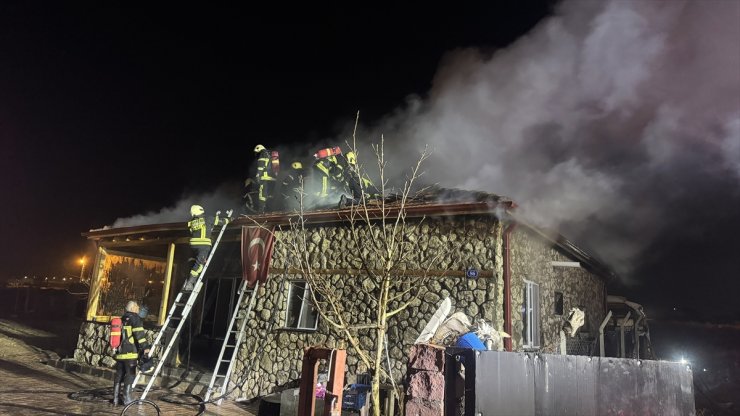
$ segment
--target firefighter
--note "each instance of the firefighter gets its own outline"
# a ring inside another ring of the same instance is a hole
[[[116,367],[113,389],[113,404],[117,406],[119,403],[119,396],[121,388],[121,381],[124,385],[123,390],[123,402],[125,406],[133,401],[131,395],[136,372],[137,364],[140,352],[144,354],[149,354],[150,345],[147,341],[141,318],[139,316],[139,305],[134,301],[130,301],[126,304],[125,312],[121,318],[122,324],[121,343],[115,353]]]
[[[305,170],[302,163],[298,161],[296,161],[291,164],[291,169],[285,176],[281,183],[285,209],[289,210],[297,208],[300,208],[299,200],[298,196],[305,184],[304,182],[306,177]]]
[[[313,169],[315,176],[315,183],[316,189],[314,193],[319,201],[326,201],[331,193],[335,192],[338,187],[344,187],[345,183],[344,172],[344,168],[337,157],[342,154],[340,147],[334,147],[321,150],[313,155],[316,159],[313,165]]]
[[[203,207],[199,205],[192,205],[190,211],[191,219],[188,223],[188,228],[191,234],[189,241],[190,246],[193,251],[195,261],[183,288],[183,292],[191,292],[199,276],[203,269],[212,245],[210,235],[214,227],[223,224],[228,224],[228,218],[219,219],[220,211],[217,212],[215,217],[211,222],[205,218],[205,212]]]
[[[345,180],[348,188],[352,194],[352,198],[351,203],[355,204],[359,203],[363,195],[367,198],[377,199],[380,193],[371,180],[365,174],[361,172],[357,162],[356,154],[352,151],[349,151],[343,159],[344,163],[346,163],[345,173]],[[344,197],[340,202],[340,206],[345,204]]]
[[[254,151],[257,155],[257,171],[255,177],[258,188],[258,195],[255,208],[258,213],[263,213],[268,205],[268,200],[272,199],[272,192],[274,188],[279,169],[279,160],[277,151],[269,151],[263,145],[259,144],[255,146]]]

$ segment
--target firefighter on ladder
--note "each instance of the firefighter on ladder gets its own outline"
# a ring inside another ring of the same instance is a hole
[[[133,382],[136,376],[136,370],[140,352],[148,355],[150,346],[147,341],[143,326],[142,321],[139,315],[139,305],[134,301],[130,301],[126,304],[125,312],[121,318],[122,325],[121,330],[121,342],[116,352],[114,357],[116,361],[116,369],[113,388],[113,403],[116,407],[119,403],[119,395],[121,391],[121,384],[123,381],[123,402],[126,406],[134,400],[131,396],[133,386]]]
[[[266,209],[269,200],[271,199],[279,169],[279,160],[277,151],[269,151],[263,145],[259,144],[255,146],[254,151],[257,155],[257,171],[255,176],[258,189],[258,195],[255,208],[258,213],[263,213]]]
[[[210,235],[215,226],[228,224],[228,218],[219,219],[220,211],[217,212],[212,222],[205,218],[205,212],[203,207],[199,205],[192,205],[190,211],[191,219],[188,223],[188,228],[191,234],[189,241],[190,246],[193,251],[195,261],[183,288],[183,292],[192,292],[195,284],[205,265],[212,246]]]

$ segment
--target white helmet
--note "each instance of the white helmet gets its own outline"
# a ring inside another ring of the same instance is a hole
[[[204,209],[202,206],[198,205],[192,205],[190,210],[191,216],[196,216],[201,215],[204,213]]]
[[[266,149],[263,145],[259,144],[255,146],[254,151],[256,153],[266,150]]]

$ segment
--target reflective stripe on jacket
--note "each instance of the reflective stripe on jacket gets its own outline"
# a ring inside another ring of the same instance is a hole
[[[191,245],[211,245],[211,241],[207,227],[205,218],[201,216],[197,216],[187,223],[191,234],[191,237],[189,241]]]
[[[122,332],[121,343],[114,358],[117,360],[133,360],[138,359],[139,352],[149,348],[141,319],[137,314],[130,312],[126,312],[122,317]]]
[[[256,177],[258,181],[274,181],[277,179],[270,175],[271,171],[269,167],[271,162],[270,152],[268,150],[264,150],[259,153],[257,164],[257,173]]]

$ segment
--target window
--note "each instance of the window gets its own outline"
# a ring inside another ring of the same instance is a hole
[[[98,289],[90,293],[98,300],[90,305],[96,306],[91,312],[90,320],[96,317],[121,316],[128,300],[136,300],[142,309],[146,307],[148,312],[145,316],[145,321],[155,322],[159,321],[160,310],[166,266],[166,262],[156,258],[144,257],[134,257],[126,253],[109,250],[102,252],[102,257],[98,266],[98,274],[94,279]]]
[[[525,284],[523,291],[522,319],[523,323],[522,338],[523,347],[528,348],[536,348],[540,346],[540,310],[539,285],[533,282],[524,280]]]
[[[561,292],[555,292],[554,310],[554,314],[557,315],[562,316],[564,311],[563,297],[563,293]]]
[[[313,306],[310,286],[304,281],[295,281],[290,283],[290,287],[288,296],[287,315],[285,326],[286,328],[295,329],[315,330],[317,328],[318,316],[318,311]]]

